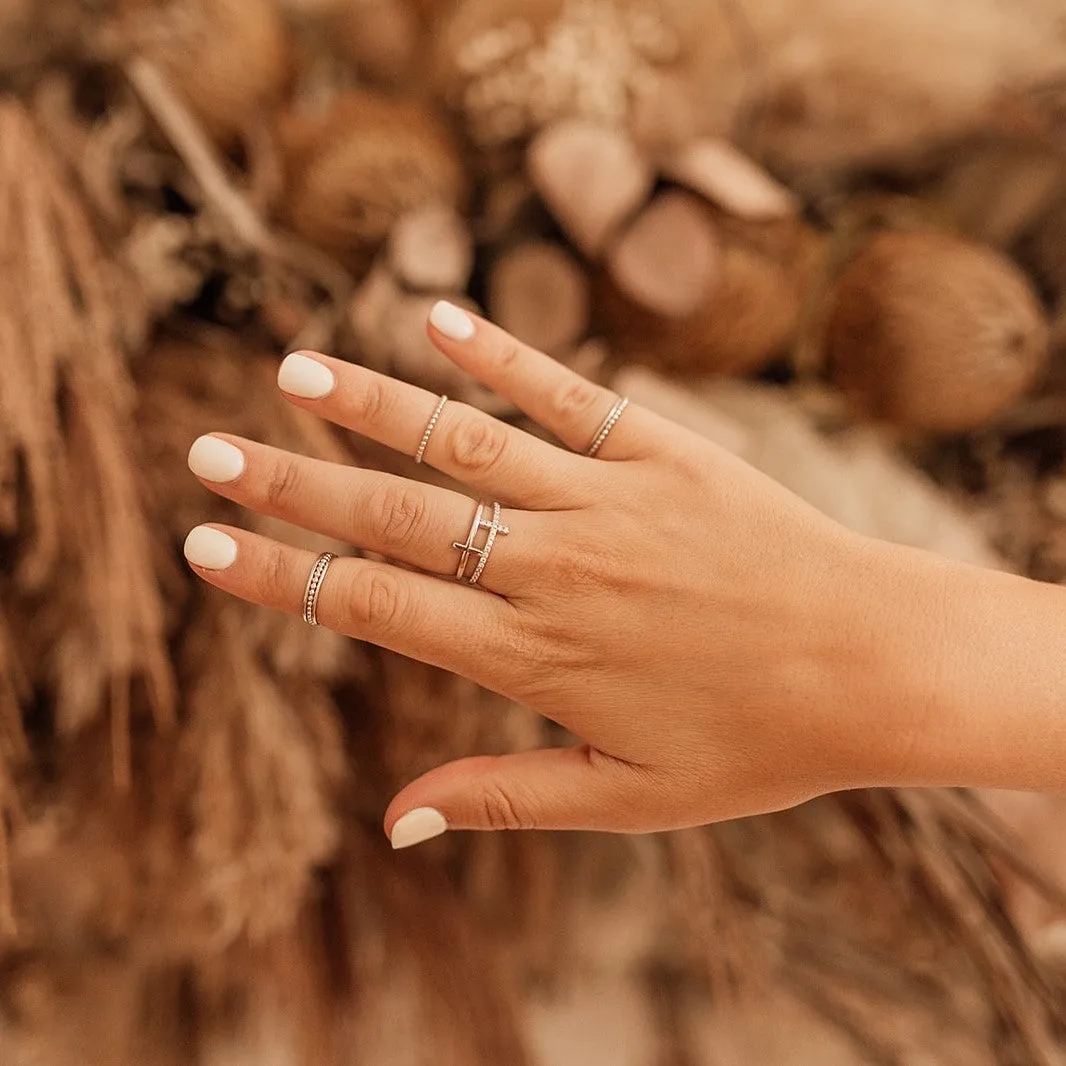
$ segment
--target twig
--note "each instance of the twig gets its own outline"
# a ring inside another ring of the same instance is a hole
[[[786,979],[791,995],[809,1009],[836,1027],[871,1066],[900,1066],[902,1056],[896,1049],[875,1038],[859,1016],[837,996],[830,992],[826,981],[819,984],[797,980],[795,975],[786,973]]]
[[[942,806],[948,816],[973,836],[975,841],[992,852],[1045,896],[1048,901],[1066,912],[1066,887],[1040,867],[1038,863],[1026,854],[1025,846],[1010,828],[976,798],[967,793],[957,793],[952,790],[942,790],[932,794],[929,801],[934,806]]]
[[[230,225],[236,236],[251,248],[263,252],[272,251],[275,246],[272,234],[245,198],[228,180],[218,155],[182,100],[156,65],[143,57],[135,57],[123,64],[126,75],[146,108],[156,120],[199,184],[208,206]]]
[[[243,245],[278,264],[310,276],[328,296],[334,307],[324,316],[335,328],[356,286],[351,275],[327,255],[292,238],[275,234],[262,219],[246,196],[232,184],[220,158],[195,117],[158,67],[142,56],[125,62],[124,69],[129,80],[147,110],[155,119],[199,186],[207,208],[223,222]]]

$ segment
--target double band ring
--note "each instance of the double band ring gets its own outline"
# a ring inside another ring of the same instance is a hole
[[[446,405],[449,401],[448,395],[442,395],[427,425],[419,446],[415,455],[415,460],[416,464],[421,464],[424,460],[425,453],[431,438]]]
[[[492,517],[491,522],[484,517],[488,505],[479,502],[466,542],[455,542],[452,547],[460,552],[460,560],[455,580],[477,586],[483,574],[498,536],[510,534],[509,528],[501,524],[501,505],[497,502],[492,505]],[[472,573],[467,577],[468,566],[472,556],[479,559]],[[477,541],[482,531],[487,531],[487,536],[482,546],[477,548]]]
[[[599,428],[591,444],[584,454],[588,457],[595,458],[630,404],[629,397],[620,397],[615,404]]]
[[[306,587],[303,604],[303,617],[305,622],[312,627],[318,627],[317,609],[320,592],[328,570],[335,557],[331,552],[320,555],[312,570]]]

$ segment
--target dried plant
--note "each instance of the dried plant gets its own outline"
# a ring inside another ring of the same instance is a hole
[[[869,135],[850,155],[834,137],[840,110],[789,111],[796,87],[818,94],[841,67],[868,78],[869,49],[797,72],[779,43],[788,5],[571,0],[527,4],[418,0],[400,18],[435,34],[436,76],[402,99],[357,89],[331,59],[323,86],[308,41],[272,15],[233,34],[266,42],[254,58],[300,56],[316,73],[254,62],[224,87],[212,84],[224,46],[200,70],[181,47],[241,5],[125,2],[113,23],[109,4],[57,2],[37,48],[25,50],[26,5],[0,19],[0,69],[23,94],[0,102],[0,251],[8,276],[0,308],[0,900],[0,1056],[18,1066],[213,1063],[243,1054],[288,1063],[525,1064],[537,1003],[582,987],[637,987],[663,1062],[707,1062],[698,1019],[742,1017],[744,1003],[776,1003],[830,1020],[860,1062],[895,1063],[942,1046],[944,1062],[1055,1063],[1062,989],[1014,923],[1009,879],[1019,876],[1060,909],[1064,894],[970,795],[940,792],[854,793],[780,815],[650,839],[458,834],[398,863],[381,836],[380,813],[395,789],[420,771],[469,752],[507,752],[561,741],[558,729],[458,678],[231,601],[193,581],[180,565],[180,539],[201,519],[232,520],[309,547],[319,540],[209,497],[185,469],[188,441],[218,427],[334,462],[399,463],[281,402],[273,383],[281,344],[317,344],[428,383],[444,373],[417,335],[437,283],[494,296],[492,270],[513,252],[547,245],[581,303],[558,354],[567,359],[597,320],[616,342],[596,364],[605,374],[638,356],[685,381],[678,387],[627,369],[633,394],[727,443],[845,522],[992,565],[1001,561],[954,498],[967,497],[1011,566],[1066,580],[1066,511],[1051,472],[1066,454],[1066,413],[1055,365],[1038,393],[967,439],[910,444],[940,488],[803,381],[779,390],[696,385],[696,371],[759,367],[804,336],[829,290],[823,240],[784,190],[758,179],[773,218],[744,217],[754,166],[729,156],[740,200],[698,187],[721,257],[704,310],[668,323],[619,295],[598,266],[577,262],[530,188],[520,149],[543,127],[570,116],[611,124],[650,174],[698,132],[734,130],[791,172],[821,179],[861,157],[926,159],[934,136],[954,139],[988,115],[986,78],[965,98],[969,64],[956,65],[928,125],[909,132],[863,109]],[[1066,282],[1051,238],[1063,228],[1058,198],[1021,192],[996,236],[1058,301]],[[446,206],[460,267],[423,277],[396,251],[398,224],[425,203]],[[980,38],[986,59],[1010,13],[985,0],[964,39]],[[947,171],[916,193],[972,219]],[[1018,73],[1033,27],[1016,28],[992,68]],[[302,35],[332,0],[286,4]],[[945,26],[956,16],[911,4],[912,27]],[[1048,106],[1010,115],[1047,133]],[[915,71],[898,96],[911,103],[929,78]],[[645,209],[650,177],[616,223]],[[383,61],[374,78],[391,85],[400,69]],[[442,104],[466,142],[449,137]]]

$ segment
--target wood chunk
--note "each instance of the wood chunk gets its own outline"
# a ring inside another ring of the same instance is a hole
[[[428,336],[426,326],[431,309],[436,302],[436,297],[404,294],[396,301],[383,322],[382,338],[390,352],[390,373],[402,379],[459,398],[463,392],[465,374],[435,346]]]
[[[504,254],[492,269],[489,282],[488,307],[494,321],[524,342],[542,351],[554,354],[568,349],[586,336],[590,319],[590,302],[587,278],[578,263],[560,246],[547,242],[527,242],[519,245]]]
[[[470,232],[456,211],[446,205],[428,205],[409,212],[400,218],[391,231],[389,246],[389,261],[398,278],[410,288],[421,291],[460,292],[466,289],[474,265],[474,251]]]
[[[694,313],[680,318],[663,316],[624,292],[606,267],[592,273],[591,280],[597,324],[619,359],[641,363],[676,375],[745,374],[762,368],[773,358],[786,355],[792,349],[802,329],[803,311],[813,286],[819,283],[825,252],[825,238],[797,218],[758,223],[741,220],[720,211],[696,195],[685,193],[703,210],[717,238],[718,256],[709,293]]]
[[[361,349],[361,362],[375,369],[387,369],[388,353],[381,340],[384,322],[401,297],[401,291],[395,278],[389,269],[379,261],[353,295],[347,310],[348,324]]]
[[[579,248],[591,257],[600,256],[613,234],[637,211],[652,189],[655,176],[649,163],[641,157],[632,141],[624,132],[583,120],[567,120],[547,128],[534,141],[529,149],[528,162],[534,184],[556,218]]]
[[[720,271],[720,252],[717,234],[706,208],[695,196],[679,191],[672,191],[659,196],[639,217],[609,254],[607,264],[610,275],[620,290],[643,307],[667,318],[683,318],[692,314],[710,299]]]
[[[752,221],[763,221],[790,217],[798,214],[798,203],[795,195],[749,157],[724,140],[704,138],[692,142],[668,159],[663,166],[665,176],[702,194],[726,211],[738,217]]]
[[[630,127],[634,140],[640,150],[657,158],[672,156],[691,143],[697,136],[701,116],[696,102],[692,79],[677,73],[664,73],[657,77],[645,92],[637,94],[632,104]]]

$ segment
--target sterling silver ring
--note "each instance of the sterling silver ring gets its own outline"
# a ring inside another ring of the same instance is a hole
[[[444,409],[449,400],[448,396],[442,395],[427,425],[419,446],[415,455],[415,460],[416,464],[421,464],[424,459],[425,453],[433,433],[438,423]]]
[[[602,447],[630,404],[629,397],[620,397],[610,411],[598,430],[591,444],[584,454],[591,459],[596,457]]]
[[[510,534],[509,528],[501,524],[501,504],[497,502],[492,505],[492,517],[491,521],[484,518],[488,504],[479,503],[469,532],[465,542],[454,542],[453,547],[461,553],[455,580],[473,585],[477,585],[481,579],[498,536]],[[472,573],[467,578],[467,570],[471,556],[477,557],[478,561]],[[482,530],[488,531],[483,545],[479,548],[476,543]]]
[[[335,557],[332,553],[324,553],[317,560],[310,574],[305,592],[303,604],[303,617],[305,622],[312,627],[318,627],[317,609],[320,592],[325,578],[331,564]]]

